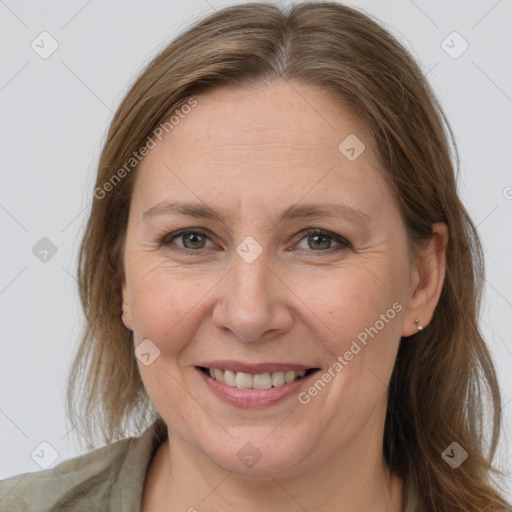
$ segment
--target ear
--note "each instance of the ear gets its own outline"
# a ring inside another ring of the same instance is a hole
[[[446,265],[446,249],[449,237],[447,225],[443,223],[436,223],[432,225],[433,233],[426,246],[420,251],[412,265],[409,293],[409,299],[405,311],[402,329],[402,337],[410,336],[418,332],[418,325],[414,322],[417,317],[424,329],[431,320],[440,297],[444,281]]]
[[[122,307],[121,318],[123,323],[128,330],[133,330],[132,325],[131,312],[128,299],[128,288],[125,275],[124,270],[122,271],[121,280]]]

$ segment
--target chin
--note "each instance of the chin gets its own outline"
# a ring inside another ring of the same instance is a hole
[[[241,436],[240,440],[232,439],[227,443],[223,443],[213,448],[212,444],[200,448],[213,463],[224,470],[245,479],[255,481],[269,479],[269,473],[273,475],[285,472],[293,473],[306,457],[304,444],[300,443],[295,448],[290,442],[270,441],[265,438],[270,430],[266,429],[265,433]]]

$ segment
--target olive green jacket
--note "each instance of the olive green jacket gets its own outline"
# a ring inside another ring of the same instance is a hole
[[[155,451],[167,437],[166,425],[159,419],[138,437],[130,437],[65,461],[50,469],[19,475],[0,481],[0,512],[140,512],[143,489],[148,468]],[[408,488],[406,512],[417,512],[414,494]]]

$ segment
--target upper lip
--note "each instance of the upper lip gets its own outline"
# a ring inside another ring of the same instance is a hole
[[[230,370],[236,372],[240,372],[256,374],[293,370],[297,371],[302,370],[307,370],[315,367],[314,366],[301,364],[276,362],[246,363],[241,361],[227,360],[217,360],[213,361],[208,361],[202,362],[199,366],[215,369]]]

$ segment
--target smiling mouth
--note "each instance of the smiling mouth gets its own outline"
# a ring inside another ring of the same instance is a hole
[[[198,369],[214,380],[227,386],[242,389],[269,389],[275,387],[280,387],[294,382],[306,377],[314,372],[318,371],[318,368],[312,368],[305,370],[299,370],[279,371],[255,374],[243,372],[237,372],[230,370],[226,370],[215,368],[210,368],[199,366]]]

